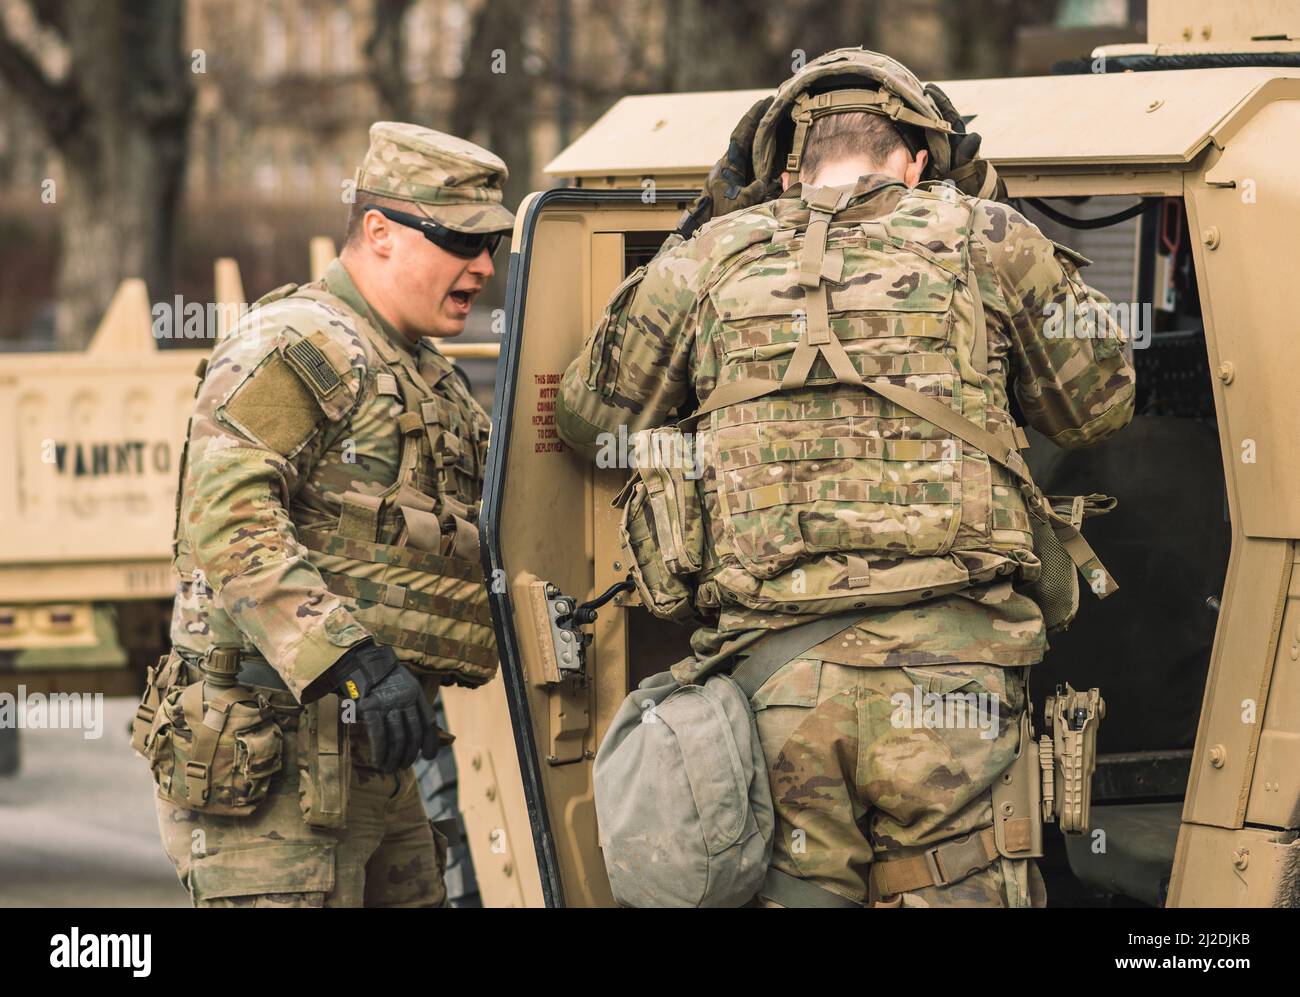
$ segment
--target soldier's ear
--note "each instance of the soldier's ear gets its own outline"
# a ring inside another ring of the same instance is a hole
[[[788,171],[783,171],[780,175],[782,190],[788,190],[791,184],[790,181],[790,176]]]
[[[917,152],[916,157],[909,162],[905,169],[904,181],[908,187],[915,187],[920,181],[924,175],[929,158],[928,150],[922,149]]]
[[[383,257],[389,257],[393,252],[397,226],[389,221],[380,211],[372,210],[365,213],[362,224],[362,241],[370,250]]]

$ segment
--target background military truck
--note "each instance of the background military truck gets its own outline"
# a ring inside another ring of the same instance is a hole
[[[1300,202],[1293,178],[1300,118],[1300,17],[1292,4],[1150,3],[1148,44],[1100,51],[1050,77],[942,82],[983,142],[1021,209],[1055,238],[1099,259],[1083,275],[1135,312],[1126,322],[1137,344],[1138,411],[1130,428],[1096,451],[1061,453],[1039,436],[1026,455],[1047,492],[1107,491],[1120,499],[1117,511],[1090,522],[1089,537],[1121,586],[1104,604],[1088,599],[1031,679],[1036,707],[1067,677],[1077,689],[1099,685],[1106,699],[1090,834],[1066,840],[1050,825],[1043,867],[1052,904],[1295,906],[1300,855],[1300,573],[1294,570],[1300,533],[1300,341],[1292,332],[1300,288],[1292,275]],[[690,201],[739,116],[765,91],[625,97],[547,166],[573,185],[532,194],[517,212],[483,516],[484,566],[492,585],[503,671],[484,691],[447,693],[464,814],[485,904],[610,905],[592,796],[592,759],[615,711],[636,682],[687,654],[687,630],[659,621],[621,592],[599,610],[584,654],[574,655],[575,633],[556,619],[625,579],[613,500],[628,472],[592,467],[561,444],[552,418],[559,380],[619,283],[654,253]]]

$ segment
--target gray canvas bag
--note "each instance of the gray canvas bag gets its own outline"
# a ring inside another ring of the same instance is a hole
[[[635,907],[737,907],[757,895],[768,873],[775,819],[767,772],[750,699],[779,667],[861,618],[861,612],[825,618],[763,638],[730,675],[711,675],[700,685],[680,685],[668,671],[648,677],[624,700],[598,750],[594,766],[595,802],[605,863],[614,897],[621,905]]]

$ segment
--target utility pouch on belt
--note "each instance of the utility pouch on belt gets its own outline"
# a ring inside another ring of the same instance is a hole
[[[150,735],[165,692],[174,684],[182,663],[179,655],[172,653],[160,657],[156,665],[148,667],[146,687],[131,725],[131,747],[138,753],[148,759],[151,745]]]
[[[673,426],[640,431],[631,437],[639,463],[630,481],[613,503],[624,508],[618,534],[636,588],[648,610],[660,618],[683,622],[692,618],[694,587],[688,579],[702,567],[704,550],[704,527],[697,483],[698,475],[693,436]]]
[[[180,671],[163,696],[144,741],[144,753],[152,765],[160,797],[180,807],[213,815],[244,816],[251,814],[266,797],[271,777],[281,769],[283,736],[269,701],[261,694],[232,682],[238,669],[238,650],[213,648],[203,666],[210,680],[182,684]]]
[[[1058,820],[1063,834],[1084,834],[1090,827],[1091,782],[1096,762],[1096,731],[1106,709],[1097,687],[1084,692],[1075,692],[1067,683],[1046,700],[1045,720],[1048,733],[1033,739],[1029,708],[1021,717],[1020,748],[1015,761],[999,776],[992,789],[995,840],[999,853],[1009,859],[1042,857],[1042,824]]]
[[[329,694],[304,709],[298,726],[297,761],[299,773],[299,803],[305,821],[312,827],[340,829],[346,826],[350,770],[350,739],[341,722],[341,698],[336,694]]]

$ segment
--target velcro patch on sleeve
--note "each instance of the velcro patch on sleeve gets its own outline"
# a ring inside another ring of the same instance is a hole
[[[297,371],[278,352],[270,356],[234,393],[223,407],[224,413],[233,424],[275,452],[287,457],[295,454],[312,435],[325,415],[319,402]]]

